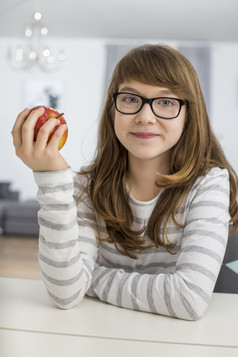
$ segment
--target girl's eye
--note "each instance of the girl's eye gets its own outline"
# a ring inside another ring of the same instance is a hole
[[[124,101],[128,103],[137,103],[138,101],[138,99],[136,97],[132,96],[127,96],[123,98],[123,102]]]
[[[167,99],[162,99],[158,100],[157,104],[161,106],[173,106],[175,104],[174,101]]]

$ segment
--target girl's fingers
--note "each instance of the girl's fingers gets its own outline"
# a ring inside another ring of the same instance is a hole
[[[26,108],[21,112],[19,113],[13,127],[12,132],[14,132],[20,128],[26,119],[28,115],[30,110],[27,108]]]
[[[11,133],[13,137],[13,143],[15,147],[19,147],[22,143],[22,127],[28,115],[30,110],[27,108],[26,108],[21,112],[19,113],[12,129]]]
[[[62,138],[68,127],[67,128],[67,124],[62,124],[58,126],[58,127],[54,133],[48,145],[49,148],[53,150],[57,150],[58,152],[59,145]]]
[[[34,136],[34,128],[38,119],[44,112],[44,108],[39,108],[37,109],[32,111],[28,116],[22,126],[22,142],[26,150],[32,148]]]
[[[43,151],[45,148],[48,142],[50,135],[55,129],[56,127],[60,125],[60,121],[59,119],[51,118],[44,124],[43,124],[38,133],[34,149],[37,151]]]

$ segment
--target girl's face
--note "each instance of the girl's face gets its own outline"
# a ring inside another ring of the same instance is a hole
[[[150,105],[146,103],[137,114],[122,114],[115,109],[115,118],[114,125],[115,133],[118,139],[128,152],[129,160],[135,159],[145,160],[158,159],[158,164],[169,166],[169,161],[171,148],[177,143],[181,136],[183,131],[185,121],[186,107],[184,104],[182,107],[179,116],[173,119],[163,119],[156,116],[152,111]],[[128,92],[140,95],[147,98],[166,97],[179,98],[168,89],[169,88],[155,86],[142,83],[131,79],[130,81],[122,83],[119,87],[119,92]]]

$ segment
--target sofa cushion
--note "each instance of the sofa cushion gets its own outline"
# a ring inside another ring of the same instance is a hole
[[[5,209],[6,218],[9,219],[13,219],[13,218],[29,220],[36,218],[37,214],[38,211],[40,207],[39,203],[35,200],[31,200],[29,201],[19,202],[15,202],[14,206],[13,204],[10,205],[8,204]]]
[[[1,224],[2,230],[5,235],[37,235],[37,237],[39,233],[38,216],[37,218],[38,211],[40,207],[39,203],[35,200],[29,200],[22,202],[18,201],[12,202],[9,201],[1,204]]]

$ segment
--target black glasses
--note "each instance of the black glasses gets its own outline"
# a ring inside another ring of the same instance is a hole
[[[165,119],[173,119],[177,117],[180,113],[182,106],[187,104],[189,102],[186,100],[178,99],[176,98],[166,97],[146,98],[139,95],[127,92],[114,92],[113,95],[115,106],[117,111],[123,114],[136,114],[141,110],[145,103],[148,103],[150,106],[152,111],[157,117]]]

